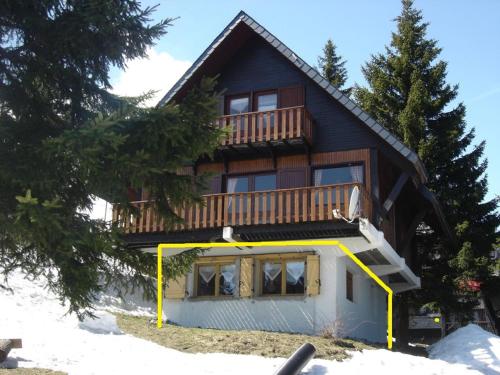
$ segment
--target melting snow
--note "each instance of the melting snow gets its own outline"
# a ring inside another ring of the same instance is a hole
[[[13,294],[0,289],[0,338],[23,338],[23,348],[12,350],[8,359],[0,366],[9,367],[37,367],[64,371],[71,375],[114,374],[225,374],[238,375],[272,374],[285,361],[280,358],[266,358],[254,356],[221,354],[188,354],[164,347],[120,332],[112,315],[105,312],[97,312],[98,320],[79,322],[75,316],[66,314],[66,309],[60,305],[58,298],[47,291],[40,282],[30,282],[17,272],[10,280],[10,286],[13,290]],[[499,352],[500,345],[496,336],[487,336],[476,328],[469,326],[462,337],[459,329],[455,336],[451,335],[431,350],[432,357],[441,359],[429,359],[382,350],[369,350],[353,353],[352,358],[343,362],[312,360],[304,370],[303,374],[336,374],[340,375],[363,374],[396,374],[415,375],[432,374],[467,375],[484,373],[491,374],[498,370]],[[136,313],[143,311],[142,306]]]

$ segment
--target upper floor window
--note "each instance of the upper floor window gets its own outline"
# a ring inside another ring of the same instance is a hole
[[[363,183],[364,177],[364,171],[362,165],[353,165],[349,166],[315,169],[314,174],[314,185],[316,186],[336,184],[351,183]]]
[[[234,193],[256,191],[276,190],[276,176],[275,172],[270,174],[264,174],[252,175],[229,177],[227,180],[227,187],[226,189],[227,193]]]
[[[256,111],[268,111],[277,109],[278,103],[278,97],[276,92],[268,92],[264,93],[258,93],[255,95],[256,101]]]
[[[230,115],[234,115],[249,112],[250,108],[249,109],[250,103],[248,94],[243,96],[239,96],[229,97],[228,100],[227,109],[227,113]]]

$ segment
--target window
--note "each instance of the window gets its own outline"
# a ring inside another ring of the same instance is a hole
[[[346,297],[349,301],[354,302],[353,289],[353,275],[350,271],[346,270]]]
[[[226,192],[229,193],[247,192],[252,191],[257,191],[276,190],[276,173],[266,174],[250,175],[242,176],[228,177],[227,181]]]
[[[362,165],[351,165],[347,166],[314,169],[314,186],[333,185],[340,184],[363,183],[364,177],[364,169]],[[327,191],[323,191],[323,201],[325,205],[329,198],[335,204],[336,203],[336,190],[340,190],[340,201],[339,203],[343,205],[345,200],[342,186],[336,186],[331,192],[330,198]],[[319,203],[319,192],[316,192],[315,197],[315,202],[317,206]],[[349,197],[354,186],[348,186]]]
[[[211,264],[198,264],[196,268],[196,296],[200,297],[209,296],[234,296],[236,289],[236,267],[234,263],[215,263]]]
[[[227,110],[227,114],[232,115],[240,114],[249,112],[249,96],[240,96],[238,97],[229,97],[228,99]]]
[[[254,106],[256,111],[261,112],[272,111],[277,109],[278,101],[278,97],[276,92],[267,92],[263,93],[259,93],[255,94],[255,102]],[[274,116],[276,115],[272,112],[269,117],[265,116],[258,118],[258,122],[257,126],[260,126],[260,121],[262,121],[263,129],[266,129],[268,125],[272,128],[275,122]],[[267,123],[270,122],[270,124]]]
[[[256,97],[256,106],[257,104],[256,110],[259,111],[268,111],[272,110],[277,109],[277,93],[263,93],[261,94],[257,94]]]
[[[261,295],[303,295],[305,291],[305,260],[301,259],[280,259],[274,260],[269,260],[261,261]]]
[[[353,165],[349,166],[326,168],[316,169],[314,172],[314,185],[317,186],[335,184],[351,183],[352,182],[363,183],[363,177],[364,173],[362,165]]]
[[[253,191],[260,191],[275,190],[276,188],[276,174],[267,174],[265,175],[258,175],[254,176],[254,187]]]

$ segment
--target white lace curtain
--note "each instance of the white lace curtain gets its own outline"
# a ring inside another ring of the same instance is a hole
[[[236,286],[235,283],[235,266],[236,265],[233,264],[229,265],[223,265],[220,270],[223,280],[221,284],[221,288],[225,294],[232,294],[234,291]]]
[[[321,169],[316,169],[314,172],[314,184],[315,186],[319,186],[321,185],[321,181],[323,174],[323,170]]]
[[[354,165],[356,166],[350,166],[350,171],[352,182],[358,183],[362,183],[363,181],[363,166],[359,165]]]
[[[274,281],[277,276],[281,274],[281,264],[277,263],[265,263],[263,267],[263,271],[266,276],[272,281]]]
[[[287,283],[294,285],[296,285],[304,275],[304,262],[288,262],[287,265],[286,269],[287,273],[286,277],[287,279]]]
[[[237,182],[237,178],[233,177],[232,178],[228,178],[227,187],[227,193],[234,193],[236,188]],[[231,207],[233,197],[231,196],[229,196],[228,203],[229,207],[227,208]]]
[[[207,284],[212,280],[216,273],[215,271],[215,267],[213,266],[201,266],[197,269],[199,269],[199,274],[203,281]]]

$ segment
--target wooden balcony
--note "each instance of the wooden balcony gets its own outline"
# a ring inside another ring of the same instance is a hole
[[[352,190],[356,185],[361,189],[360,200],[361,217],[369,217],[371,209],[370,201],[363,185],[352,184],[344,184],[255,192],[214,194],[203,196],[203,203],[191,207],[177,208],[175,213],[185,221],[174,226],[168,231],[187,231],[210,228],[221,228],[225,226],[235,226],[316,222],[321,221],[334,220],[332,209],[339,209],[344,216],[348,216],[348,204]],[[162,232],[166,230],[163,220],[159,220],[146,200],[132,203],[139,209],[139,216],[130,215],[126,217],[120,210],[119,206],[113,206],[113,220],[121,226],[125,233],[147,233]]]
[[[219,127],[228,129],[228,135],[222,141],[222,147],[235,148],[251,145],[256,146],[260,145],[299,144],[306,142],[310,145],[312,141],[313,121],[311,115],[304,106],[298,106],[261,112],[252,112],[234,115],[230,115],[219,117],[218,122]]]

